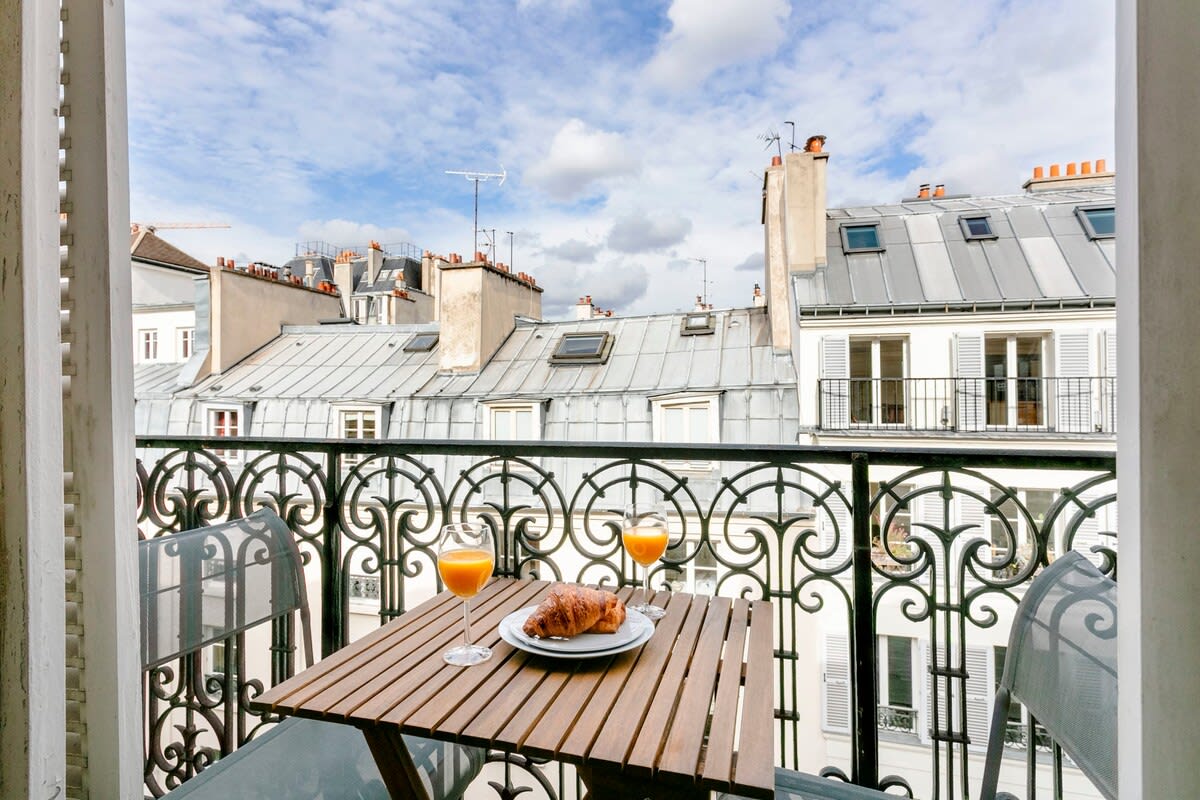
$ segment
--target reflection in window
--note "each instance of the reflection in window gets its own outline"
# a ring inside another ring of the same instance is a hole
[[[1043,338],[1037,335],[1014,336],[993,335],[985,337],[985,375],[987,382],[987,425],[1010,427],[1044,425],[1046,409],[1043,394]]]
[[[1077,213],[1086,232],[1091,239],[1108,238],[1115,236],[1115,208],[1100,208],[1078,209]]]
[[[851,423],[901,425],[905,423],[905,340],[900,338],[851,337],[849,346]]]
[[[844,253],[877,251],[882,250],[877,223],[863,225],[846,225],[841,228]]]

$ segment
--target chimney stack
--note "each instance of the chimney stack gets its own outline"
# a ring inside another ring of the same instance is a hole
[[[765,298],[770,317],[772,345],[779,351],[791,348],[791,321],[788,310],[789,274],[793,272],[811,272],[826,263],[826,227],[827,223],[826,174],[828,155],[823,148],[827,137],[815,135],[808,137],[803,151],[789,153],[768,169],[765,174],[762,218],[765,240]]]
[[[1106,160],[1098,159],[1094,163],[1089,161],[1066,163],[1064,175],[1061,164],[1050,164],[1048,177],[1042,166],[1034,167],[1031,178],[1022,185],[1025,190],[1032,193],[1047,191],[1067,190],[1097,186],[1110,186],[1114,183],[1115,174],[1107,170]]]

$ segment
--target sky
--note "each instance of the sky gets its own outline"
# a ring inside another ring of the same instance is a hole
[[[687,310],[703,291],[717,308],[749,306],[754,284],[763,280],[762,180],[771,157],[814,134],[826,135],[830,207],[891,203],[914,194],[920,183],[945,183],[949,193],[1016,194],[1036,165],[1103,158],[1114,164],[1114,9],[1112,0],[911,0],[826,3],[780,0],[413,0],[126,0],[132,220],[143,222],[224,223],[229,229],[161,230],[160,235],[210,264],[219,256],[281,264],[294,254],[297,241],[321,240],[344,246],[408,242],[437,253],[472,254],[473,183],[447,169],[507,174],[479,186],[479,227],[496,233],[496,258],[538,278],[547,319],[567,317],[581,294],[620,315]]]

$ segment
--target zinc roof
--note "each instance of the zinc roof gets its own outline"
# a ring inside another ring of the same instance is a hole
[[[1115,238],[1089,239],[1078,219],[1075,209],[1115,204],[1115,190],[1110,186],[1006,196],[956,198],[828,210],[827,219],[827,264],[809,273],[793,273],[793,287],[801,315],[806,309],[1059,300],[1110,299],[1115,297]],[[840,229],[844,224],[878,224],[882,252],[844,253]],[[960,217],[987,216],[995,239],[967,240],[960,224]]]

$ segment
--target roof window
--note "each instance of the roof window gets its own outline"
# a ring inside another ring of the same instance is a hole
[[[406,352],[424,352],[432,350],[439,341],[439,333],[418,333],[408,340],[402,350]]]
[[[841,227],[841,234],[844,253],[870,252],[883,252],[877,222],[868,224],[848,224]]]
[[[613,337],[608,332],[598,332],[594,333],[573,333],[565,334],[560,338],[555,350],[550,359],[550,363],[602,363],[606,361],[612,345]]]
[[[1090,239],[1113,238],[1115,234],[1115,207],[1082,207],[1076,209],[1076,213],[1085,231]]]
[[[984,240],[998,238],[991,228],[990,219],[987,215],[968,215],[959,217],[959,223],[964,235],[967,240]]]
[[[684,336],[693,335],[703,335],[715,333],[715,319],[713,315],[708,313],[692,313],[685,316],[681,322],[680,334]]]

